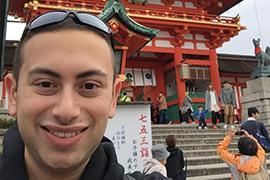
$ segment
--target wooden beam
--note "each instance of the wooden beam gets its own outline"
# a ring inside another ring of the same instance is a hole
[[[166,72],[171,69],[174,68],[175,64],[174,60],[173,62],[171,62],[165,65],[162,69],[163,72]]]
[[[190,65],[203,66],[210,66],[211,64],[211,62],[206,60],[185,60],[184,63],[186,63]]]
[[[164,48],[158,47],[146,46],[144,47],[139,51],[144,52],[150,52],[165,53],[174,53],[174,48]]]

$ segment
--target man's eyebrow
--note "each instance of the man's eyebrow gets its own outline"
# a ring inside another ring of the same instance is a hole
[[[61,78],[61,75],[51,70],[44,68],[38,68],[40,67],[36,68],[30,71],[29,74],[30,76],[36,74],[42,74],[51,76],[55,78]]]
[[[76,79],[80,79],[85,78],[91,76],[100,76],[104,78],[108,77],[107,76],[105,73],[99,70],[88,70],[90,71],[86,71],[81,73],[76,76]]]
[[[36,74],[42,74],[51,76],[55,78],[62,78],[62,76],[58,73],[54,71],[44,68],[37,67],[39,68],[36,68],[30,71],[29,74],[30,76]],[[90,70],[88,71],[87,71],[80,73],[76,76],[76,79],[80,79],[85,78],[91,76],[100,76],[105,78],[108,76],[105,73],[99,70]]]

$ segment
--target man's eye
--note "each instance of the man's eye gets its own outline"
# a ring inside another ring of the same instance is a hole
[[[87,90],[92,90],[97,88],[98,86],[96,84],[88,82],[89,83],[84,83],[81,87],[82,89]]]
[[[36,93],[38,94],[47,96],[52,95],[56,93],[58,89],[58,87],[56,83],[56,82],[48,80],[39,80],[41,81],[37,81],[33,83],[33,87]]]
[[[52,83],[48,81],[43,81],[45,82],[39,82],[34,85],[41,87],[42,88],[55,88],[56,86]]]
[[[86,82],[82,83],[79,87],[79,92],[82,96],[89,97],[93,97],[95,96],[99,93],[99,89],[101,85],[97,84],[99,83],[91,82]]]

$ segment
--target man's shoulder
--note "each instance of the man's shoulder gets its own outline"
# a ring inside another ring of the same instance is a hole
[[[245,126],[253,125],[259,122],[255,120],[250,120],[248,119],[244,121],[241,125],[242,126],[240,127]]]
[[[123,176],[123,180],[171,180],[171,178],[168,178],[157,172],[154,172],[150,174],[146,174],[148,175],[142,173],[138,171],[135,172],[131,173],[133,174],[126,174]]]

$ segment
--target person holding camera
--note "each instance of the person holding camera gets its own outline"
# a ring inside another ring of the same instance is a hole
[[[250,134],[254,136],[264,149],[267,152],[265,153],[269,153],[270,151],[270,141],[269,134],[264,124],[263,123],[258,121],[260,114],[257,108],[255,107],[252,107],[248,108],[248,119],[241,125],[241,129],[245,130],[246,131]],[[263,138],[265,143],[264,145],[260,138]],[[267,145],[269,147],[266,147],[266,143]]]
[[[232,128],[230,128],[225,138],[219,143],[217,148],[217,152],[221,159],[227,163],[229,167],[232,174],[230,178],[236,180],[243,179],[247,179],[252,178],[258,180],[267,180],[268,176],[266,170],[263,165],[265,158],[265,152],[261,146],[256,139],[245,130],[236,131]],[[241,135],[238,141],[238,145],[239,153],[235,154],[228,151],[228,147],[235,135]]]

